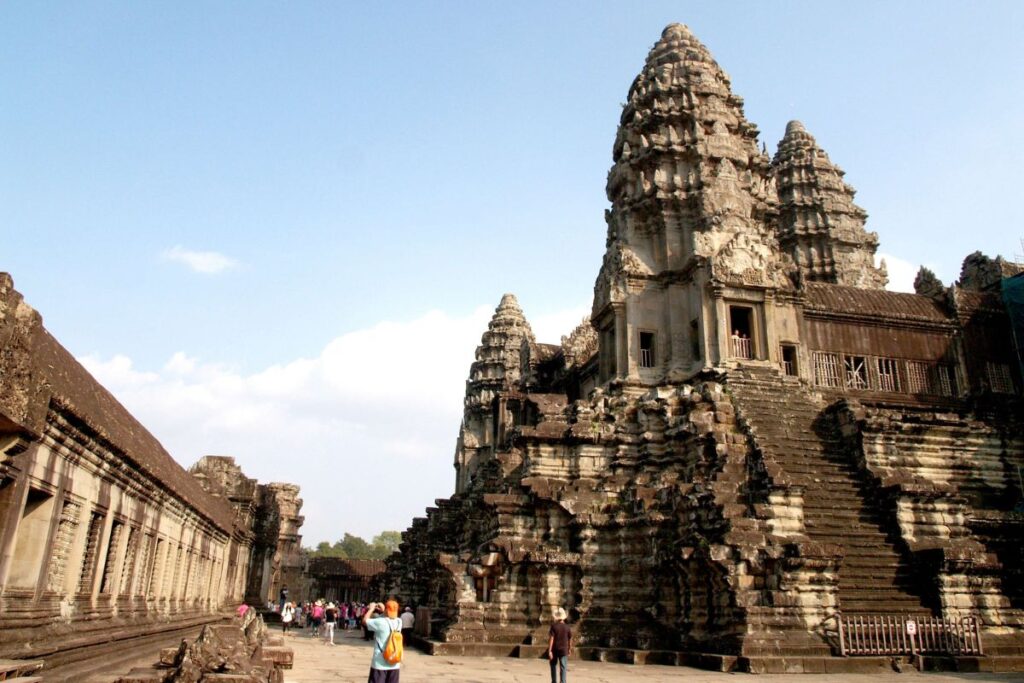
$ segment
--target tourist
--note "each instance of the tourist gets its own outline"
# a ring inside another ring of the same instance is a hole
[[[571,629],[565,622],[567,615],[565,610],[560,606],[553,610],[553,622],[549,630],[548,657],[550,663],[551,683],[560,683],[556,678],[556,670],[561,683],[567,683],[567,676],[568,658],[572,653],[572,634]]]
[[[349,608],[348,604],[343,602],[339,607],[339,619],[340,627],[344,630],[348,630]]]
[[[322,599],[318,599],[314,604],[312,610],[312,615],[313,629],[311,637],[318,637],[320,634],[324,616],[324,608]]]
[[[335,603],[329,601],[324,614],[325,624],[324,643],[334,646],[334,634],[338,613]]]
[[[295,616],[295,608],[292,602],[286,602],[283,606],[281,610],[282,632],[286,634],[291,626]]]
[[[403,611],[401,617],[403,631],[412,630],[415,623],[415,617],[410,606],[406,606]]]
[[[401,630],[402,625],[398,615],[399,605],[393,598],[384,604],[378,603],[369,604],[362,619],[363,628],[374,634],[375,642],[368,683],[399,683],[400,663],[390,664],[385,660],[383,655],[392,632]]]
[[[282,587],[279,593],[279,611],[283,611],[286,601],[287,603],[289,592],[286,584],[282,586]]]
[[[376,603],[370,603],[369,605],[365,605],[361,608],[362,612],[361,620],[363,627],[363,638],[366,642],[372,639],[371,631],[367,627],[365,623],[366,615],[372,611]]]

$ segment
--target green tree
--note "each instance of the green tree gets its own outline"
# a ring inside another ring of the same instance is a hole
[[[384,559],[394,552],[398,550],[401,539],[401,533],[396,531],[383,531],[374,538],[371,545],[375,556],[373,559]]]
[[[360,537],[346,532],[343,538],[332,544],[325,541],[318,544],[314,550],[307,547],[306,551],[310,557],[336,557],[346,559],[384,559],[398,549],[401,538],[400,532],[394,531],[384,531],[374,537],[370,543]]]
[[[371,559],[371,546],[362,538],[349,533],[345,533],[344,538],[339,541],[337,545],[342,553],[340,556],[349,559]]]

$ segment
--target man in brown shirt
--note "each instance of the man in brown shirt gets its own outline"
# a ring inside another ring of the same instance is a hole
[[[548,655],[551,672],[551,683],[560,683],[556,678],[556,671],[558,672],[561,683],[567,683],[567,673],[568,659],[572,652],[572,630],[565,622],[567,615],[565,610],[561,607],[556,607],[553,612],[554,620],[549,631]]]

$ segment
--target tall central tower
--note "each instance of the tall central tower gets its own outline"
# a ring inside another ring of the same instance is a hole
[[[605,255],[595,286],[592,320],[600,336],[600,381],[619,380],[629,384],[653,384],[684,379],[705,367],[721,363],[731,356],[730,336],[735,332],[749,340],[750,357],[768,359],[777,344],[768,338],[765,307],[779,289],[791,288],[775,238],[778,204],[769,158],[757,146],[758,129],[743,116],[742,99],[732,93],[728,76],[687,28],[675,23],[666,28],[631,87],[618,130],[606,189],[612,205],[606,216],[608,230]]]

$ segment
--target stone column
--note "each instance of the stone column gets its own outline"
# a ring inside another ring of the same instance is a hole
[[[777,364],[781,362],[780,353],[780,344],[777,330],[775,322],[775,300],[772,292],[765,292],[764,301],[762,308],[764,320],[764,336],[765,348],[763,351],[763,358]]]
[[[664,351],[655,351],[665,354],[664,358],[666,371],[666,378],[670,380],[683,378],[684,373],[684,360],[689,356],[685,345],[686,333],[689,323],[689,314],[685,293],[681,285],[677,284],[668,284],[665,289],[665,321],[666,339],[659,342]]]
[[[729,330],[728,311],[720,290],[716,288],[712,299],[706,307],[707,317],[714,320],[715,339],[708,344],[707,365],[720,365],[732,356],[728,347],[730,331]]]
[[[24,474],[19,472],[13,484],[7,484],[13,489],[6,494],[10,496],[11,502],[6,511],[6,518],[1,520],[4,529],[0,533],[0,590],[6,586],[14,553],[20,520],[27,500],[28,490],[27,478]],[[33,444],[30,451],[33,456],[37,452],[38,444]]]
[[[616,341],[616,369],[615,378],[624,379],[628,376],[629,370],[629,331],[627,325],[625,309],[623,305],[616,305],[614,308]]]

